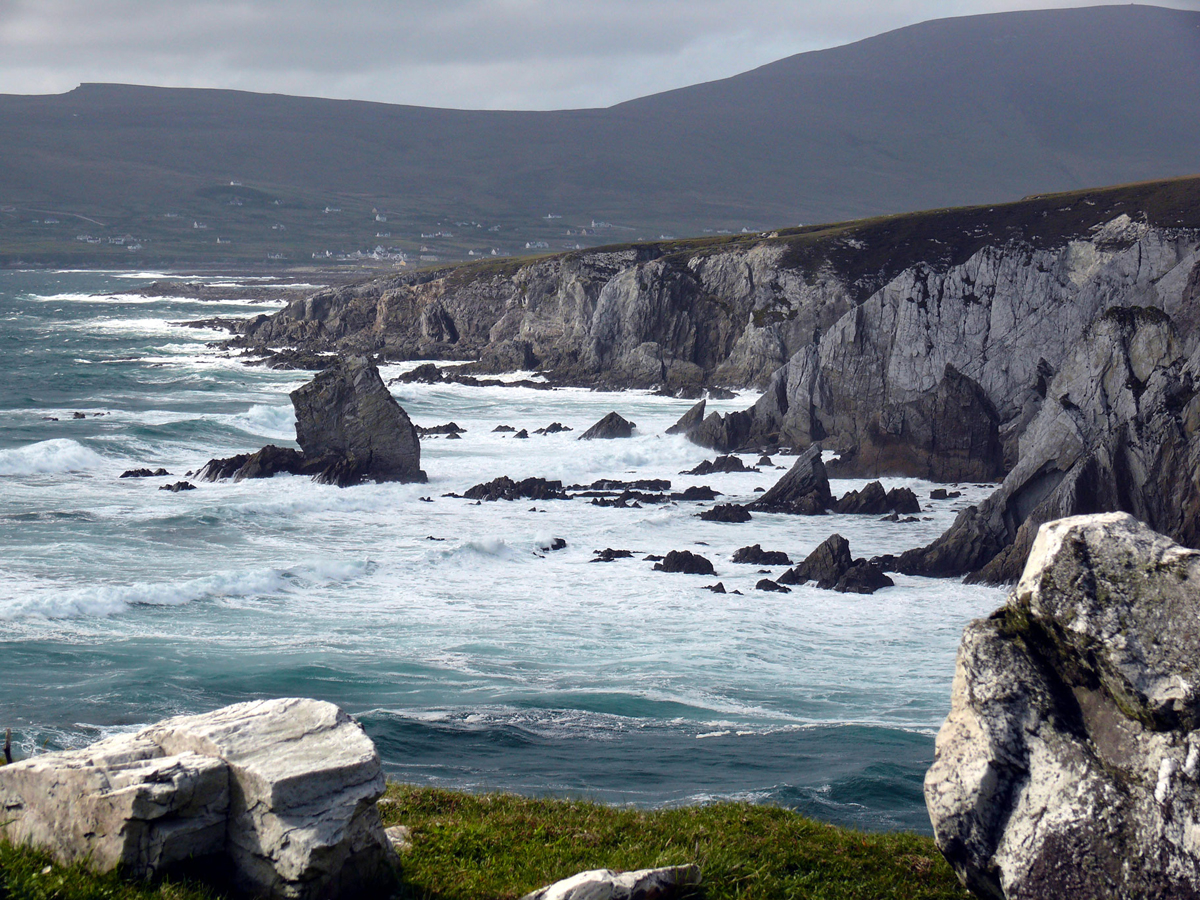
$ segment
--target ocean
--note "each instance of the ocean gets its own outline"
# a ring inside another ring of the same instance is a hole
[[[647,393],[396,384],[392,393],[419,426],[454,422],[466,429],[460,441],[436,437],[421,441],[429,484],[333,487],[290,476],[238,483],[200,483],[188,493],[161,491],[209,460],[295,440],[289,393],[311,375],[252,366],[209,345],[224,335],[179,324],[192,319],[269,314],[283,302],[240,299],[246,281],[230,279],[228,301],[138,295],[150,280],[189,280],[149,273],[0,272],[0,405],[5,426],[0,432],[0,728],[10,727],[19,755],[78,746],[170,716],[260,697],[309,696],[336,702],[357,718],[376,742],[390,778],[418,784],[586,798],[617,804],[660,806],[735,799],[784,805],[826,821],[868,829],[930,831],[920,788],[937,729],[948,711],[955,652],[964,624],[1003,603],[1000,589],[895,575],[896,586],[865,597],[800,586],[787,595],[756,591],[760,568],[729,562],[736,548],[757,543],[800,560],[833,531],[846,536],[856,557],[892,552],[927,543],[991,488],[967,485],[959,499],[929,501],[931,485],[910,479],[883,479],[885,486],[908,485],[923,499],[922,521],[902,525],[864,516],[799,517],[759,514],[743,525],[703,522],[694,502],[620,510],[574,501],[475,503],[442,496],[500,476],[540,476],[580,485],[602,478],[666,478],[675,490],[706,483],[737,502],[774,483],[784,469],[695,477],[678,474],[714,454],[663,433],[692,403]],[[688,548],[713,560],[718,578],[656,572],[643,556]],[[638,424],[631,440],[577,442],[576,436],[611,410]],[[633,551],[633,558],[595,564],[592,551],[609,547]],[[123,470],[167,468],[170,477],[120,479]],[[708,406],[723,411],[745,408],[753,393]],[[501,424],[530,430],[529,441],[492,431]],[[573,432],[531,435],[557,420]],[[835,495],[866,483],[833,481]],[[416,364],[384,366],[385,380]],[[717,580],[739,596],[702,589]],[[566,539],[566,549],[545,551],[554,538]]]

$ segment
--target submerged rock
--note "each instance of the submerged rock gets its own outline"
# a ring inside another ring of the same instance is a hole
[[[796,459],[791,468],[775,485],[748,508],[755,511],[812,515],[825,513],[833,503],[825,468],[822,462],[820,446],[815,444]]]
[[[580,436],[578,440],[610,439],[631,437],[636,425],[620,416],[615,412],[611,412],[588,429]]]
[[[769,592],[790,593],[791,589],[769,579],[764,578],[759,580],[756,584],[756,589],[762,591]]]
[[[45,754],[0,768],[0,804],[6,812],[0,832],[9,841],[41,848],[64,864],[82,863],[99,872],[118,868],[136,878],[151,878],[186,864],[228,874],[236,890],[258,896],[312,900],[373,889],[391,879],[394,854],[383,831],[375,803],[386,787],[377,752],[359,725],[334,705],[314,700],[288,699],[240,703],[208,714],[168,719],[138,733],[109,738],[82,750]]]
[[[936,757],[924,784],[936,842],[966,886],[982,898],[1180,898],[1200,895],[1200,673],[1200,553],[1183,548],[1123,513],[1066,518],[1041,526],[1019,584],[1001,611],[967,625],[959,650],[950,713],[937,738]]]
[[[618,559],[633,558],[632,550],[607,548],[606,549],[593,551],[594,557],[590,562],[611,562]]]

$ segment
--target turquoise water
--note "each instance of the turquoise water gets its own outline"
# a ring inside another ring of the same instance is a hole
[[[268,313],[280,304],[139,297],[129,293],[147,278],[100,273],[0,272],[0,332],[6,363],[0,377],[0,565],[0,647],[9,674],[0,685],[0,727],[11,726],[21,753],[76,746],[177,713],[198,712],[252,697],[303,695],[336,701],[364,722],[393,777],[422,784],[591,797],[611,802],[659,805],[733,797],[789,805],[824,819],[874,829],[929,829],[919,788],[949,696],[954,654],[963,623],[1000,605],[999,590],[897,576],[897,587],[866,598],[799,588],[787,596],[753,591],[760,570],[728,562],[735,548],[756,542],[801,558],[834,530],[848,537],[856,556],[892,552],[927,542],[985,489],[969,488],[960,500],[928,503],[928,521],[901,526],[862,517],[757,516],[744,526],[702,522],[691,503],[636,510],[594,508],[582,501],[473,504],[440,496],[504,474],[586,483],[601,477],[670,478],[677,489],[705,482],[735,499],[747,499],[782,472],[680,477],[707,453],[662,431],[691,404],[646,394],[400,385],[392,392],[419,425],[456,421],[468,429],[462,440],[422,442],[429,485],[371,485],[342,490],[291,477],[160,492],[211,458],[291,441],[295,426],[287,394],[308,376],[247,366],[207,346],[222,335],[179,325],[187,319]],[[701,589],[715,579],[656,573],[642,555],[691,548],[711,558],[731,595]],[[640,426],[629,441],[577,443],[578,432],[614,409]],[[501,423],[534,430],[557,420],[576,431],[517,442],[491,430]],[[634,549],[634,559],[594,565],[592,549]],[[170,478],[119,479],[122,470],[167,467]],[[555,536],[567,539],[567,550],[541,552]],[[716,408],[744,408],[748,395]]]

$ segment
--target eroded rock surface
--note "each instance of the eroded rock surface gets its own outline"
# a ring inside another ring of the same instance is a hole
[[[1020,582],[1003,609],[966,627],[959,652],[950,713],[938,736],[935,761],[926,778],[925,795],[938,844],[966,885],[981,897],[1014,900],[1129,898],[1183,898],[1200,896],[1200,680],[1200,553],[1185,549],[1122,512],[1064,519],[1041,526]]]
[[[375,803],[385,788],[378,754],[360,726],[334,705],[305,698],[246,702],[202,715],[168,719],[137,734],[114,737],[78,751],[42,755],[0,768],[0,800],[5,822],[0,831],[8,840],[42,848],[64,863],[83,862],[102,872],[120,866],[136,877],[151,877],[182,863],[211,858],[210,871],[228,878],[236,889],[259,896],[305,900],[345,895],[375,886],[390,876],[393,853],[381,826]]]
[[[622,417],[614,411],[608,414],[584,432],[578,439],[584,440],[627,438],[631,437],[636,425]]]

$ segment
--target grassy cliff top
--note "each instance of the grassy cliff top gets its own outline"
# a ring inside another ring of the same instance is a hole
[[[391,785],[380,806],[385,825],[404,824],[411,829],[412,848],[401,855],[401,884],[392,896],[433,900],[514,900],[543,885],[591,868],[634,869],[691,863],[702,866],[705,900],[799,897],[811,900],[944,900],[966,896],[930,838],[909,834],[868,834],[819,823],[780,808],[734,803],[653,811],[615,808],[587,802],[535,799],[496,794],[475,794]],[[0,898],[7,900],[81,900],[100,897],[120,900],[220,900],[220,893],[194,882],[128,883],[113,875],[96,877],[81,866],[59,867],[37,852],[0,845]]]

